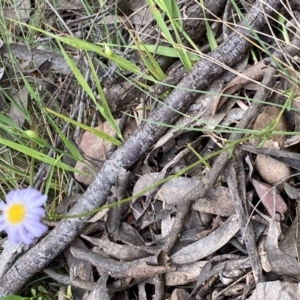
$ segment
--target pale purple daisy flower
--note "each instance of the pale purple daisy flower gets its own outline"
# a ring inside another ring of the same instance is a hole
[[[47,201],[47,195],[44,195],[34,188],[28,187],[29,188],[10,191],[7,195],[5,204],[2,200],[0,203],[0,210],[2,213],[0,216],[0,231],[4,230],[7,234],[10,241],[16,244],[22,242],[26,244],[31,244],[35,238],[42,236],[49,228],[41,222],[41,218],[45,217],[45,209],[41,206]]]

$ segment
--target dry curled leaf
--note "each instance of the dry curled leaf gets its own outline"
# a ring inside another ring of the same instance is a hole
[[[252,183],[262,203],[268,212],[270,216],[273,216],[274,211],[280,214],[280,218],[277,214],[276,219],[280,220],[284,220],[285,216],[284,215],[287,210],[287,206],[286,204],[280,195],[276,190],[273,191],[272,187],[268,185],[258,181],[254,179],[252,179]],[[274,202],[275,204],[275,211],[274,208]]]

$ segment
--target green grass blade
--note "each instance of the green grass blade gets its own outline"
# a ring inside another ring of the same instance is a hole
[[[52,118],[48,117],[50,118],[48,118],[52,125],[55,129],[55,132],[57,132],[62,141],[67,148],[70,152],[72,154],[73,158],[79,161],[83,161],[83,158],[80,152],[69,140],[62,132],[52,119]]]
[[[119,127],[117,123],[113,117],[110,110],[105,97],[103,90],[99,81],[98,76],[95,69],[93,64],[88,54],[87,55],[87,56],[89,63],[90,68],[94,81],[96,84],[97,89],[102,105],[101,109],[103,117],[104,117],[116,132],[118,136],[123,141],[123,137]],[[100,108],[99,104],[95,98],[96,103],[95,101],[94,103],[99,110]]]
[[[88,126],[80,123],[59,113],[56,112],[48,108],[46,108],[47,111],[56,116],[60,118],[85,130],[89,131],[96,136],[97,136],[117,146],[121,146],[121,142],[109,135],[104,132]]]
[[[17,150],[17,151],[36,159],[47,164],[69,171],[78,172],[76,173],[86,174],[64,163],[53,158],[48,156],[48,155],[32,149],[28,147],[15,142],[0,138],[0,144],[4,145],[13,149]]]

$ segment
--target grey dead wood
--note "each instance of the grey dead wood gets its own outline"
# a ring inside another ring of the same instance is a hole
[[[154,300],[162,300],[166,298],[164,294],[164,290],[165,285],[164,276],[162,275],[158,275],[156,276],[147,278],[138,286],[139,290],[139,299],[147,299],[146,283],[147,284],[149,284],[154,285],[155,289],[155,292],[152,298]]]
[[[72,278],[71,280],[70,276],[66,275],[59,274],[53,270],[49,268],[44,268],[43,272],[56,281],[61,284],[65,286],[71,285],[83,289],[87,291],[92,291],[96,288],[97,284],[98,283],[84,281],[78,278]],[[119,291],[123,291],[137,284],[141,281],[144,281],[144,279],[133,280],[129,283],[125,280],[127,279],[121,280],[119,279],[109,283],[107,287],[110,293],[114,293]]]
[[[157,98],[162,94],[170,89],[170,86],[175,86],[181,81],[183,77],[187,74],[185,69],[182,65],[181,62],[176,61],[176,62],[172,64],[168,71],[169,73],[167,78],[161,83],[156,84],[151,87],[150,86],[150,90],[152,97]]]
[[[76,258],[85,260],[87,261],[104,272],[106,272],[111,276],[115,278],[139,278],[152,277],[157,275],[162,274],[172,269],[167,266],[162,266],[158,264],[159,257],[158,255],[145,258],[138,259],[130,262],[122,262],[107,258],[101,255],[89,251],[84,251],[78,248],[72,247],[71,252]]]
[[[264,281],[262,273],[262,267],[256,244],[255,234],[253,228],[251,220],[249,220],[249,216],[246,205],[246,197],[245,190],[246,192],[245,180],[243,164],[243,159],[242,155],[239,155],[239,160],[231,160],[227,168],[226,177],[229,189],[231,193],[233,202],[235,209],[237,215],[240,223],[240,231],[243,237],[251,263],[254,278],[256,283]],[[243,191],[239,192],[239,186],[243,186]]]
[[[92,291],[95,289],[96,285],[96,283],[82,280],[82,279],[75,278],[71,278],[70,276],[60,274],[49,268],[45,268],[43,271],[43,272],[56,281],[62,285],[69,286],[67,285],[72,285],[73,287],[82,289],[86,291]]]
[[[82,235],[80,236],[95,245],[100,249],[101,249],[109,255],[117,259],[124,261],[132,261],[132,260],[144,257],[149,256],[149,253],[132,245],[116,244],[118,243],[112,242],[108,239],[107,235],[103,235],[100,239]]]
[[[66,286],[71,284],[70,277],[67,275],[63,275],[56,272],[53,269],[49,268],[45,268],[43,271],[43,272],[56,281],[61,284]]]
[[[87,283],[85,286],[90,286],[94,283],[94,279],[91,265],[85,261],[76,259],[70,252],[70,247],[77,247],[86,251],[88,251],[86,244],[78,237],[76,237],[66,249],[65,249],[63,253],[69,268],[69,273],[72,287],[72,294],[74,299],[82,299],[87,289],[79,286],[79,288],[75,285],[74,281],[77,279]]]
[[[183,203],[177,206],[177,210],[175,220],[169,233],[166,239],[164,244],[163,249],[166,253],[170,253],[170,252],[174,245],[177,240],[180,236],[183,226],[189,215],[189,213],[192,203],[191,201],[185,202],[183,198]]]
[[[236,31],[206,58],[202,58],[194,67],[190,73],[180,82],[178,86],[167,98],[164,105],[159,106],[151,115],[148,121],[142,124],[128,140],[105,163],[95,179],[77,203],[68,214],[72,215],[81,214],[99,207],[105,203],[107,198],[121,168],[129,168],[141,157],[166,130],[167,128],[158,124],[172,124],[178,117],[177,111],[184,112],[190,105],[197,95],[197,90],[204,90],[213,79],[224,71],[222,64],[232,66],[242,59],[251,46],[252,34],[247,28],[250,24],[252,30],[260,31],[267,23],[266,16],[272,15],[282,7],[281,0],[268,0],[262,1],[258,0],[246,16],[246,25],[239,26]],[[17,260],[2,278],[0,285],[0,297],[10,294],[17,293],[32,276],[43,269],[47,265],[70,243],[85,226],[86,217],[64,219],[39,243]],[[213,177],[208,187],[212,187],[215,181]]]

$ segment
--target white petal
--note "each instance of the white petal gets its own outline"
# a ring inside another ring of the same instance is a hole
[[[0,203],[0,211],[4,211],[6,209],[6,205],[2,200]]]
[[[10,227],[7,227],[6,231],[8,236],[8,238],[11,242],[15,244],[19,244],[21,241],[17,228],[12,226],[8,226]]]
[[[6,231],[6,229],[9,225],[5,222],[1,222],[0,220],[0,232],[4,230]]]
[[[9,204],[13,203],[17,201],[19,201],[19,192],[18,190],[14,190],[12,191],[11,191],[7,194],[6,199],[6,203]]]
[[[47,195],[44,195],[39,191],[35,189],[31,188],[27,188],[27,189],[20,190],[20,193],[22,193],[22,199],[24,199],[24,203],[25,202],[32,206],[40,206],[45,203],[45,202],[47,199]]]
[[[24,221],[24,226],[33,236],[38,237],[39,237],[45,233],[48,229],[48,227],[42,223],[37,221],[26,221],[25,223]]]
[[[35,217],[40,219],[41,218],[45,216],[46,214],[45,209],[41,207],[32,207],[27,209],[26,217],[27,217],[31,218],[30,217],[34,218]]]
[[[42,195],[40,196],[31,200],[33,201],[29,204],[34,207],[39,207],[43,205],[44,205],[47,200],[48,196],[47,198],[47,195]]]
[[[19,234],[22,241],[24,243],[28,245],[32,243],[33,241],[32,235],[29,235],[27,231],[24,226],[20,226],[19,229]]]

